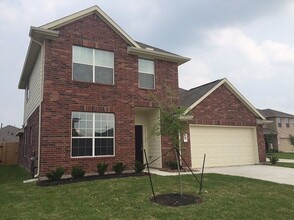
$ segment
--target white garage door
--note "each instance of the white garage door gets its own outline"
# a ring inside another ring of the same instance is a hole
[[[253,127],[240,127],[218,126],[203,126],[191,125],[190,128],[191,153],[192,165],[193,168],[198,168],[202,166],[203,159],[203,155],[206,154],[206,160],[205,167],[229,166],[232,165],[243,165],[254,164],[258,162],[258,153],[257,146],[256,129]]]

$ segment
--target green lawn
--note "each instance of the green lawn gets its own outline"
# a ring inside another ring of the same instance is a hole
[[[278,166],[286,167],[293,168],[294,168],[294,163],[290,163],[278,162],[277,165]]]
[[[277,153],[271,153],[276,156],[280,159],[293,159],[294,161],[294,153],[284,153],[281,152]]]
[[[121,179],[102,180],[49,187],[38,187],[33,183],[23,184],[22,180],[29,178],[29,174],[16,166],[0,167],[0,219],[227,219],[293,219],[294,213],[294,186],[283,185],[251,179],[229,176],[213,174],[205,174],[204,183],[203,203],[184,207],[168,207],[160,206],[149,201],[151,194],[148,177],[136,177]],[[167,177],[153,176],[155,191],[157,194],[162,193],[178,192],[179,177]],[[191,175],[183,176],[183,188],[185,193],[194,193],[197,191],[194,178]]]

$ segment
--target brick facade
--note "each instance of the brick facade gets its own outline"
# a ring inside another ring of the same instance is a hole
[[[20,137],[19,145],[18,164],[24,168],[30,171],[31,167],[31,159],[35,154],[36,162],[37,164],[38,154],[38,146],[39,126],[39,107],[38,107],[29,118],[27,122],[27,126],[24,128],[24,132]]]
[[[60,34],[56,40],[46,40],[45,45],[45,56],[44,91],[42,106],[42,114],[40,175],[43,176],[50,170],[60,166],[64,167],[68,174],[72,166],[77,165],[81,165],[88,172],[96,172],[96,164],[99,162],[107,162],[112,168],[112,164],[119,161],[125,163],[128,169],[132,169],[135,158],[135,107],[158,107],[158,103],[151,96],[157,97],[162,102],[171,98],[177,103],[179,99],[177,95],[172,96],[169,94],[177,94],[178,86],[178,76],[177,63],[159,60],[155,60],[155,90],[140,89],[138,85],[138,57],[133,55],[127,55],[127,44],[122,38],[100,19],[98,15],[93,14],[59,28]],[[71,158],[71,115],[73,111],[84,112],[107,112],[115,114],[115,156],[111,157],[101,157]],[[72,45],[75,45],[111,51],[114,51],[114,85],[104,85],[95,83],[72,81]],[[164,150],[170,147],[169,141],[162,137],[162,145]]]
[[[234,126],[253,126],[257,128],[258,149],[260,162],[265,161],[265,148],[264,139],[262,133],[262,127],[257,124],[255,115],[245,106],[241,103],[231,91],[223,84],[213,92],[201,102],[191,110],[189,114],[194,117],[192,121],[189,121],[190,124],[213,125]],[[186,159],[191,166],[191,155],[190,141],[190,139],[188,143],[183,143],[183,154]]]

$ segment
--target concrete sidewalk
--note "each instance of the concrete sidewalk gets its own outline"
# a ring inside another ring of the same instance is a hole
[[[268,165],[250,165],[246,166],[241,166],[227,167],[211,168],[207,168],[205,169],[205,173],[215,173],[229,175],[245,177],[273,182],[278,183],[292,185],[294,185],[294,169],[292,168],[281,167]]]
[[[228,175],[245,177],[250,178],[263,180],[283,184],[294,185],[294,168],[290,168],[282,167],[267,165],[249,165],[245,166],[239,166],[223,167],[209,168],[205,168],[204,175],[207,173],[214,173]],[[162,176],[174,176],[179,174],[176,172],[169,172],[161,171],[157,169],[150,169],[150,173]],[[192,174],[189,172],[181,172],[181,175],[187,175]],[[196,174],[200,174],[200,170],[195,172]]]

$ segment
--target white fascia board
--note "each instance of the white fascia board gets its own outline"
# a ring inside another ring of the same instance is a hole
[[[57,38],[59,34],[59,31],[49,30],[41,28],[33,27],[31,27],[29,34],[31,38],[29,46],[27,52],[24,64],[19,82],[18,87],[20,89],[24,89],[26,88],[26,84],[29,77],[33,68],[38,55],[41,49],[42,44],[45,39],[50,39],[52,40]]]
[[[140,57],[150,59],[158,59],[170,61],[178,63],[178,65],[180,65],[191,60],[190,58],[179,56],[167,53],[151,50],[141,48],[129,47],[127,49],[127,53],[133,55],[137,55]]]
[[[269,120],[264,120],[258,119],[256,120],[257,124],[265,125],[266,124],[270,124],[274,122]]]
[[[195,102],[189,107],[187,109],[184,113],[185,115],[189,112],[200,103],[212,93],[219,87],[224,83],[224,79],[222,80],[204,95],[199,99]]]
[[[101,9],[96,5],[91,7],[62,18],[41,26],[41,28],[48,29],[55,29],[62,26],[70,23],[74,21],[78,20],[91,14],[95,12],[99,14],[104,21],[105,22],[117,33],[121,36],[131,45],[135,47],[140,48],[140,47],[123,29],[118,25]]]
[[[238,99],[250,110],[253,114],[263,120],[266,120],[262,114],[245,98],[226,78],[225,77],[224,82],[225,83],[226,83],[228,89],[233,92]]]
[[[222,85],[224,84],[244,105],[256,116],[263,120],[266,120],[263,115],[261,115],[257,109],[238,91],[225,77],[223,80],[222,80],[214,87],[202,97],[194,103],[189,107],[187,109],[184,114],[186,114],[190,111],[201,102],[206,98],[213,92]]]

